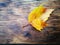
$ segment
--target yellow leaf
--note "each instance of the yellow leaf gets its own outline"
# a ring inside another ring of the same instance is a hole
[[[31,12],[28,16],[28,20],[31,25],[38,30],[41,31],[41,29],[42,29],[47,26],[47,25],[45,21],[47,20],[50,15],[50,13],[54,10],[52,9],[46,9],[43,5],[39,5],[41,6],[37,7],[33,10]]]

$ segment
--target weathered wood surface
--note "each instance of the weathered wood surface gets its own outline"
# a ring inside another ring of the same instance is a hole
[[[21,2],[19,4],[21,4],[21,5],[19,5],[18,4],[16,5],[16,3],[15,2],[8,5],[7,7],[0,8],[0,32],[3,32],[0,34],[0,37],[3,37],[3,38],[0,38],[0,43],[30,43],[30,44],[35,44],[35,43],[44,43],[45,44],[45,43],[57,43],[58,40],[60,41],[60,39],[59,39],[60,37],[59,36],[60,35],[60,23],[59,22],[60,21],[60,17],[59,16],[60,16],[59,12],[60,13],[60,9],[56,9],[56,12],[55,11],[51,14],[51,17],[49,17],[49,20],[46,22],[49,23],[49,26],[43,29],[43,31],[40,32],[33,28],[28,22],[27,20],[27,18],[30,11],[31,11],[33,8],[37,6],[40,5],[40,2],[29,2],[29,3],[22,3]],[[56,25],[55,23],[57,23]],[[55,24],[54,26],[53,24]],[[4,38],[3,36],[5,36]],[[6,34],[6,35],[3,35]],[[4,41],[4,42],[1,42]],[[58,17],[56,18],[56,17]],[[55,19],[57,19],[55,20]],[[54,22],[54,21],[56,21]],[[59,24],[57,25],[57,24]],[[51,6],[50,6],[51,7]],[[8,13],[7,13],[8,12]],[[6,38],[5,38],[6,37]],[[57,39],[58,38],[58,39]]]

